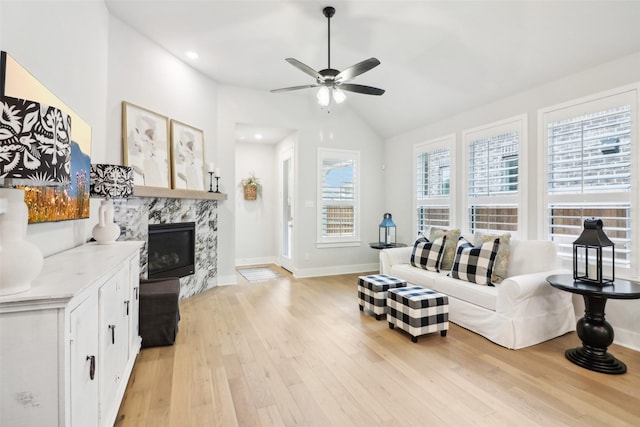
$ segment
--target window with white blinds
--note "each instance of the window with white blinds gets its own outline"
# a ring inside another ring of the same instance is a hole
[[[318,243],[336,244],[359,241],[358,211],[359,207],[359,151],[319,149],[318,154],[319,161],[318,166],[319,172],[318,187]]]
[[[524,151],[526,139],[526,116],[522,115],[514,118],[473,129],[463,132],[466,160],[466,193],[468,229],[472,232],[478,231],[501,232],[508,231],[516,234],[521,230],[523,205],[520,153]]]
[[[415,145],[414,150],[415,165],[414,176],[415,212],[416,216],[415,221],[417,232],[425,231],[429,226],[444,227],[450,226],[451,210],[450,206],[451,186],[451,178],[452,174],[451,165],[452,152],[455,145],[455,136],[451,135],[443,138]]]
[[[636,134],[634,124],[637,119],[637,89],[630,89],[597,96],[541,111],[545,147],[542,167],[546,170],[544,186],[545,190],[545,229],[548,238],[558,243],[560,255],[568,261],[572,256],[572,244],[582,231],[584,220],[591,217],[602,218],[605,233],[615,244],[616,271],[622,269],[623,274],[637,275],[637,255],[634,250],[634,220],[632,212],[637,203],[638,184],[632,177],[637,174]],[[611,260],[604,259],[610,264]]]

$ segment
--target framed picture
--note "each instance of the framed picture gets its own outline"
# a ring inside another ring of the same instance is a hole
[[[204,140],[203,131],[172,119],[171,122],[171,147],[172,169],[172,183],[174,189],[205,190],[204,157]]]
[[[69,184],[51,187],[25,186],[25,202],[28,207],[28,223],[35,223],[70,220],[89,218],[89,184],[91,143],[92,133],[91,126],[12,57],[7,52],[1,51],[0,56],[0,96],[23,99],[54,107],[70,117],[71,121],[70,160],[70,174],[71,180]],[[0,170],[4,161],[0,157]]]
[[[122,107],[122,123],[124,164],[133,168],[134,180],[134,185],[155,187],[170,188],[169,141],[169,118],[127,102],[123,100]]]

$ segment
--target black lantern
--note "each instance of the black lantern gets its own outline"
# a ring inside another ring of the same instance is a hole
[[[389,213],[385,213],[383,219],[379,227],[379,242],[380,246],[390,247],[395,246],[396,242],[396,226],[392,219],[392,215]]]
[[[615,277],[615,264],[614,244],[606,235],[602,230],[603,226],[602,220],[594,218],[590,218],[584,220],[584,230],[577,240],[573,242],[573,274],[574,280],[585,282],[601,286],[613,284]],[[606,278],[603,274],[603,250],[610,247],[611,253],[611,275]],[[595,259],[595,266],[589,263]]]

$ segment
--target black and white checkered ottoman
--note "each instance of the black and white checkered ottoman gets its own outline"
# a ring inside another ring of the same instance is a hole
[[[393,329],[395,326],[411,334],[413,343],[417,342],[417,337],[429,333],[440,331],[441,336],[445,336],[449,328],[448,315],[449,311],[448,296],[423,287],[410,286],[397,289],[390,289],[387,296],[387,302],[388,308],[387,319],[389,323],[389,328]]]
[[[387,312],[387,291],[394,288],[405,287],[406,281],[384,274],[374,274],[376,275],[359,276],[358,281],[358,289],[359,307],[362,312],[365,307],[375,314],[376,320],[380,320],[382,315]]]

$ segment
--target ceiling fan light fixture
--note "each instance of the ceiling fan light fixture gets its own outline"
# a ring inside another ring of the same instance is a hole
[[[378,59],[373,57],[360,62],[340,71],[331,67],[331,32],[330,19],[335,15],[335,8],[328,6],[323,9],[323,13],[327,20],[327,68],[318,71],[299,61],[294,58],[285,58],[286,61],[306,74],[314,78],[316,84],[311,84],[288,87],[271,90],[271,92],[283,92],[311,88],[320,88],[316,94],[318,103],[322,107],[329,107],[332,97],[336,104],[340,104],[346,100],[346,96],[345,91],[363,94],[380,96],[386,91],[375,87],[349,83],[354,78],[381,64]]]
[[[340,104],[345,101],[346,97],[346,96],[345,92],[338,88],[333,88],[333,100],[337,103],[335,104]]]
[[[317,96],[318,104],[322,107],[328,107],[330,103],[331,99],[331,94],[329,89],[327,86],[323,86],[319,88],[319,89],[316,96]]]

